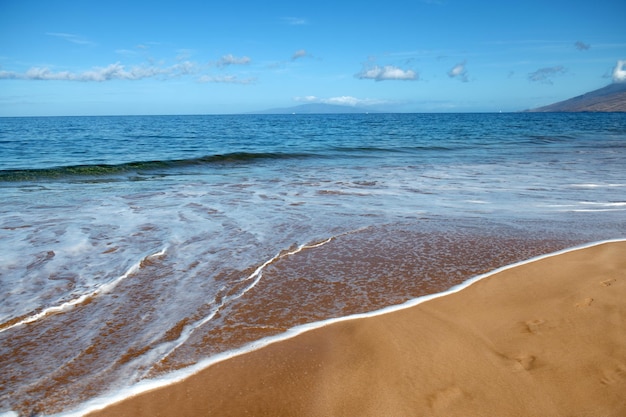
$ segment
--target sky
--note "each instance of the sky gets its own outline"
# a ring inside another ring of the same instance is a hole
[[[405,112],[480,112],[517,111],[558,102],[618,82],[626,82],[626,0],[474,1],[467,0],[357,1],[198,1],[134,1],[0,0],[0,116],[203,114],[244,113],[311,103],[322,103],[357,106],[374,111]]]

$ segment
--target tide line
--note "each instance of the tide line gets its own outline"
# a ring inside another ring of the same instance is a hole
[[[14,322],[8,321],[4,325],[0,325],[0,333],[11,329],[15,327],[31,323],[39,320],[49,315],[61,313],[71,308],[84,303],[100,295],[111,291],[122,281],[138,271],[144,261],[162,256],[166,253],[167,246],[158,252],[144,257],[138,262],[132,265],[125,273],[114,280],[99,287],[89,293],[84,294],[74,299],[65,302],[59,305],[46,308],[39,312],[25,317]]]
[[[194,323],[187,325],[179,337],[171,344],[175,345],[163,355],[159,361],[161,362],[171,355],[174,351],[184,344],[191,336],[193,332],[214,318],[217,313],[229,303],[242,297],[259,283],[262,277],[262,273],[265,268],[271,264],[282,258],[294,255],[304,250],[320,247],[330,242],[333,238],[333,236],[321,242],[308,245],[304,244],[291,251],[286,252],[282,251],[268,260],[258,267],[247,277],[239,282],[243,282],[255,279],[251,284],[238,294],[224,298],[221,302],[210,314]]]
[[[309,245],[304,244],[291,251],[285,252],[281,252],[276,255],[264,263],[260,266],[251,274],[243,282],[254,279],[253,283],[249,286],[243,291],[237,295],[227,300],[230,301],[240,298],[257,285],[260,281],[262,277],[262,273],[265,268],[271,264],[282,258],[294,255],[304,250],[316,248],[324,245],[330,242],[333,238],[332,236],[326,240],[315,244]]]

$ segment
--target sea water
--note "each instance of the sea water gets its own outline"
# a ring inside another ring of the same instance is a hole
[[[1,118],[0,132],[0,411],[15,410],[24,415],[66,411],[94,398],[176,372],[267,337],[279,337],[293,327],[399,304],[418,296],[440,292],[491,269],[584,242],[624,237],[626,228],[626,114],[515,114],[395,114]]]

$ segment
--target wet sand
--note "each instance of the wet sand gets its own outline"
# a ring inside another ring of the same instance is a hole
[[[135,396],[88,415],[97,416],[399,416],[409,415],[448,416],[626,416],[626,242],[612,242],[548,257],[498,272],[460,291],[405,309],[372,317],[338,322],[215,364],[180,382]]]
[[[190,374],[200,361],[204,366],[240,349],[249,350],[250,344],[265,338],[283,338],[284,332],[297,326],[313,323],[318,327],[330,318],[370,312],[444,291],[473,277],[503,266],[579,244],[585,240],[548,231],[540,233],[483,221],[458,223],[447,219],[445,223],[425,221],[374,226],[311,242],[298,252],[295,245],[271,260],[262,260],[246,269],[221,270],[224,291],[211,303],[210,287],[201,288],[207,296],[169,306],[162,301],[172,299],[187,300],[186,294],[199,288],[179,281],[180,275],[172,273],[176,259],[170,252],[143,260],[136,271],[116,285],[114,291],[101,293],[86,303],[0,333],[0,387],[11,387],[0,394],[0,410],[13,409],[21,415],[47,415],[67,412],[113,392],[125,392],[128,386],[138,389],[144,381],[154,388],[152,380]],[[217,302],[222,304],[215,315],[210,314]],[[262,279],[256,274],[261,269]]]

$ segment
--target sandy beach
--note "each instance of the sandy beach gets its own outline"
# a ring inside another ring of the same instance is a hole
[[[611,242],[548,257],[501,271],[456,292],[406,309],[367,318],[338,322],[218,363],[180,382],[135,396],[88,415],[97,416],[499,416],[624,416],[626,410],[626,242]]]

